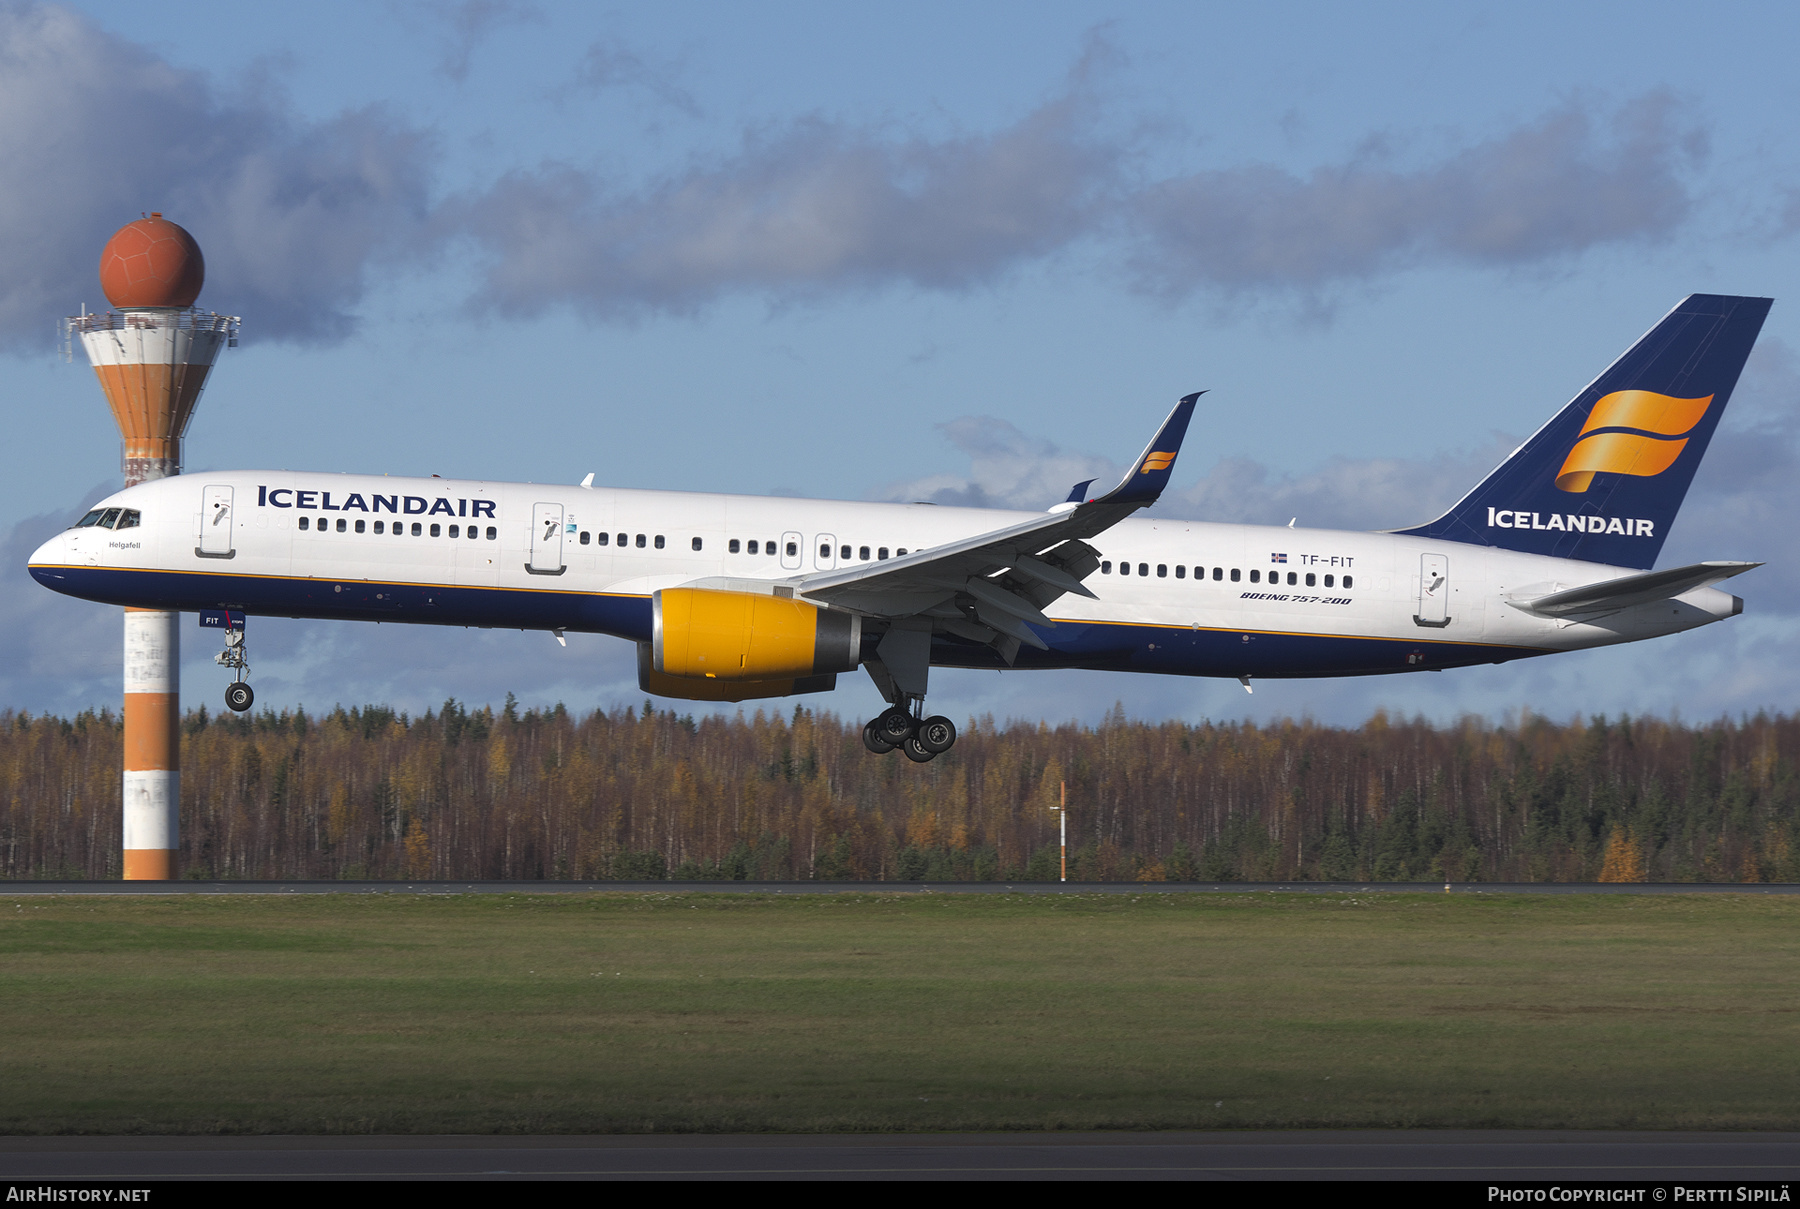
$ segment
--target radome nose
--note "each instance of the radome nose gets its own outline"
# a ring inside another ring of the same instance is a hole
[[[38,546],[29,559],[28,568],[34,579],[48,587],[59,587],[62,576],[59,569],[69,563],[66,534],[58,534]]]

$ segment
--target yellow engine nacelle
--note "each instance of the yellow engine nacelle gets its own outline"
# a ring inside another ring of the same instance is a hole
[[[855,614],[826,609],[788,597],[696,588],[659,590],[654,596],[651,670],[664,676],[721,681],[789,681],[853,671],[860,664],[861,618]]]
[[[836,687],[837,676],[833,674],[778,680],[759,681],[680,677],[657,672],[653,665],[653,648],[651,642],[638,643],[638,681],[640,690],[656,696],[688,700],[729,702],[831,691]]]

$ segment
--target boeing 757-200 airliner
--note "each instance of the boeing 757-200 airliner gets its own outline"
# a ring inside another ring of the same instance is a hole
[[[227,631],[227,666],[242,666],[244,615],[598,632],[637,643],[641,688],[666,697],[725,702],[830,690],[839,674],[865,669],[890,706],[864,728],[868,748],[926,762],[955,742],[953,724],[924,710],[929,668],[1081,668],[1238,678],[1343,676],[1442,669],[1634,641],[1695,628],[1742,612],[1742,600],[1712,586],[1761,564],[1723,561],[1651,570],[1766,316],[1770,299],[1693,294],[1677,306],[1445,515],[1412,529],[1372,533],[1128,517],[1156,501],[1168,482],[1200,395],[1185,396],[1118,484],[1096,495],[1085,482],[1047,513],[617,489],[484,482],[265,471],[213,472],[144,483],[113,495],[34,553],[29,570],[42,585],[84,599],[144,608],[193,611]],[[253,698],[240,670],[227,704],[245,710]]]

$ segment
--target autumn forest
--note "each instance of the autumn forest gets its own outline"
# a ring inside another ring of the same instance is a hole
[[[183,726],[181,867],[184,877],[262,879],[1052,880],[1057,876],[1057,802],[1067,787],[1070,880],[1800,881],[1800,719],[1776,715],[1693,724],[1647,718],[1556,722],[1532,716],[1498,725],[1473,718],[1447,727],[1377,715],[1359,728],[1283,724],[1140,722],[1116,712],[1098,727],[968,721],[954,750],[927,766],[864,752],[857,724],[803,707],[697,718],[650,705],[579,714],[557,707],[522,711],[511,699],[499,710],[450,703],[414,718],[381,707],[217,717],[193,710]],[[0,711],[0,875],[10,878],[118,877],[121,721],[106,711],[68,719]]]

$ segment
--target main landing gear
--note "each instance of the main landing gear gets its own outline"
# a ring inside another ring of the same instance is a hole
[[[920,719],[907,709],[900,706],[893,706],[866,724],[863,731],[863,741],[868,750],[877,754],[884,754],[898,748],[910,759],[918,763],[928,762],[952,746],[956,738],[956,729],[949,718],[939,715]]]
[[[241,713],[251,709],[254,701],[254,693],[247,681],[249,666],[245,641],[247,619],[243,614],[225,610],[221,615],[202,614],[202,624],[224,625],[226,648],[215,655],[215,663],[234,671],[234,681],[225,689],[225,702],[232,711]]]
[[[953,747],[957,731],[950,719],[943,716],[922,716],[929,669],[931,630],[927,626],[916,628],[893,627],[883,637],[873,657],[865,660],[863,665],[890,707],[864,726],[863,742],[872,753],[884,754],[898,748],[915,763],[926,763]]]

